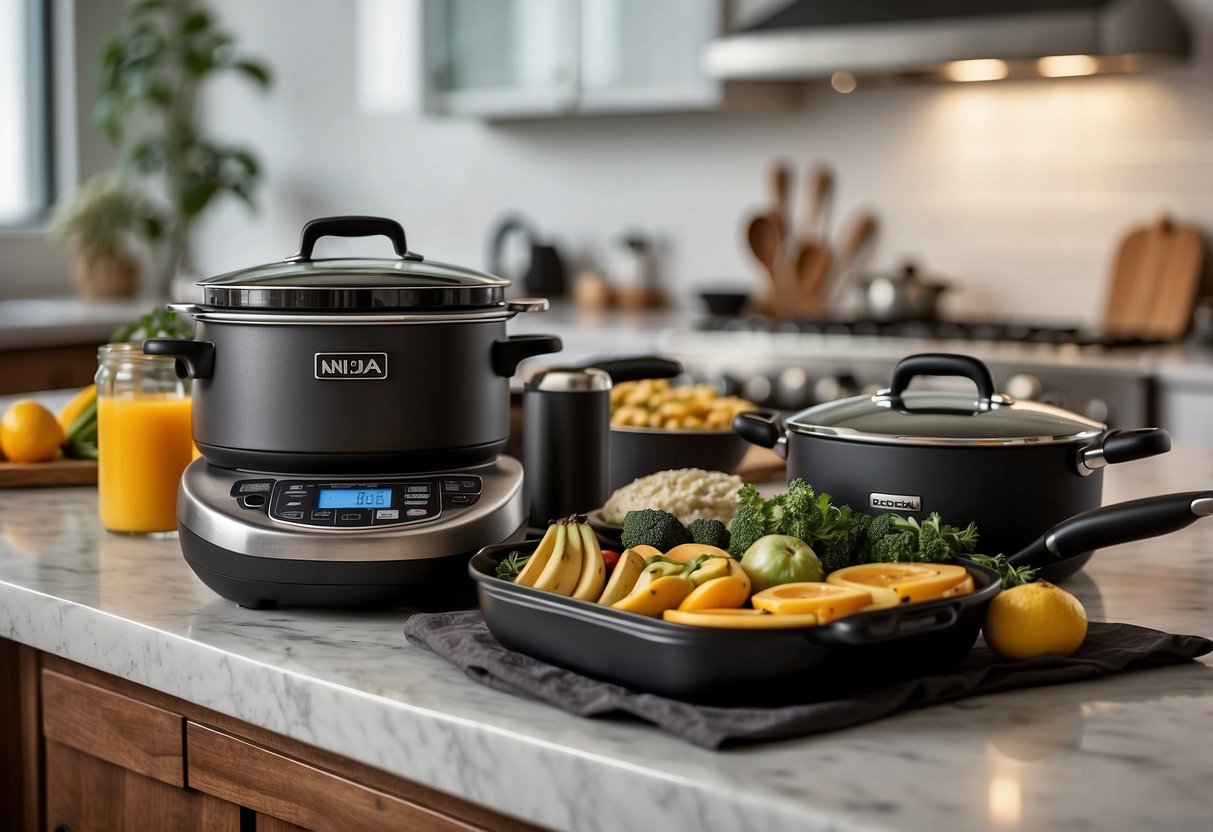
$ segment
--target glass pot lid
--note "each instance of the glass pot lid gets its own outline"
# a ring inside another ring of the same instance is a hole
[[[852,441],[936,445],[995,445],[1051,443],[1087,440],[1104,432],[1106,425],[1060,408],[1032,401],[1020,401],[996,392],[989,372],[983,363],[966,355],[926,354],[904,358],[895,369],[890,387],[872,396],[859,396],[814,406],[788,419],[787,428],[796,433],[834,436]],[[972,379],[977,386],[977,394],[942,391],[909,391],[905,390],[914,375],[959,375]]]
[[[376,217],[348,216],[315,219],[303,226],[299,252],[278,262],[235,271],[197,282],[204,290],[204,305],[211,308],[287,311],[377,311],[406,310],[415,312],[489,308],[503,305],[509,281],[484,272],[427,260],[408,250],[404,229],[394,220]],[[381,235],[389,238],[397,255],[396,259],[360,257],[312,259],[315,243],[323,236],[363,237]]]

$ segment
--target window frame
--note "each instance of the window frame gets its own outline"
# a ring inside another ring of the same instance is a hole
[[[54,142],[55,138],[53,72],[53,37],[52,0],[21,0],[26,42],[29,46],[26,67],[24,132],[26,141],[26,173],[24,185],[31,197],[29,211],[25,214],[0,223],[0,231],[18,231],[40,226],[49,214],[56,191]]]

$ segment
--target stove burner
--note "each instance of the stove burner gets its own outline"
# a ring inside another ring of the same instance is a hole
[[[890,338],[906,338],[956,341],[1033,343],[1116,349],[1157,345],[1164,341],[1119,337],[1081,328],[1005,320],[948,320],[885,322],[867,319],[800,318],[775,319],[757,316],[741,317],[711,317],[700,323],[698,328],[705,331],[727,331],[816,334]]]

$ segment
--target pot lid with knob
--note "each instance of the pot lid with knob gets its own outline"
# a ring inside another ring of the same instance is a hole
[[[505,291],[511,281],[484,272],[425,259],[422,255],[409,251],[403,227],[394,220],[379,217],[347,216],[311,220],[302,229],[299,252],[281,261],[236,271],[198,281],[204,292],[203,304],[207,310],[247,310],[251,312],[342,312],[346,313],[425,312],[450,312],[500,309],[505,307]],[[388,236],[395,251],[396,258],[347,257],[316,259],[312,256],[316,241],[325,236],[361,237]]]
[[[788,419],[785,425],[794,433],[835,437],[850,441],[891,444],[971,446],[1017,445],[1085,441],[1104,433],[1106,425],[1058,407],[1032,401],[1020,400],[996,391],[989,369],[979,360],[968,356],[945,354],[922,354],[906,357],[895,367],[889,387],[871,396],[860,396],[816,405]],[[918,375],[957,376],[970,379],[976,386],[976,393],[941,390],[907,391],[910,381]]]

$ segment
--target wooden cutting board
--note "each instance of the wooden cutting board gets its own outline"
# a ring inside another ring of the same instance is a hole
[[[14,463],[0,460],[0,488],[75,486],[97,484],[97,462],[93,460],[64,459],[40,463]]]
[[[1199,286],[1204,259],[1203,244],[1197,230],[1176,223],[1165,217],[1157,223],[1131,231],[1120,244],[1116,257],[1111,286],[1103,318],[1103,330],[1106,334],[1121,337],[1166,340],[1177,340],[1187,332]]]

